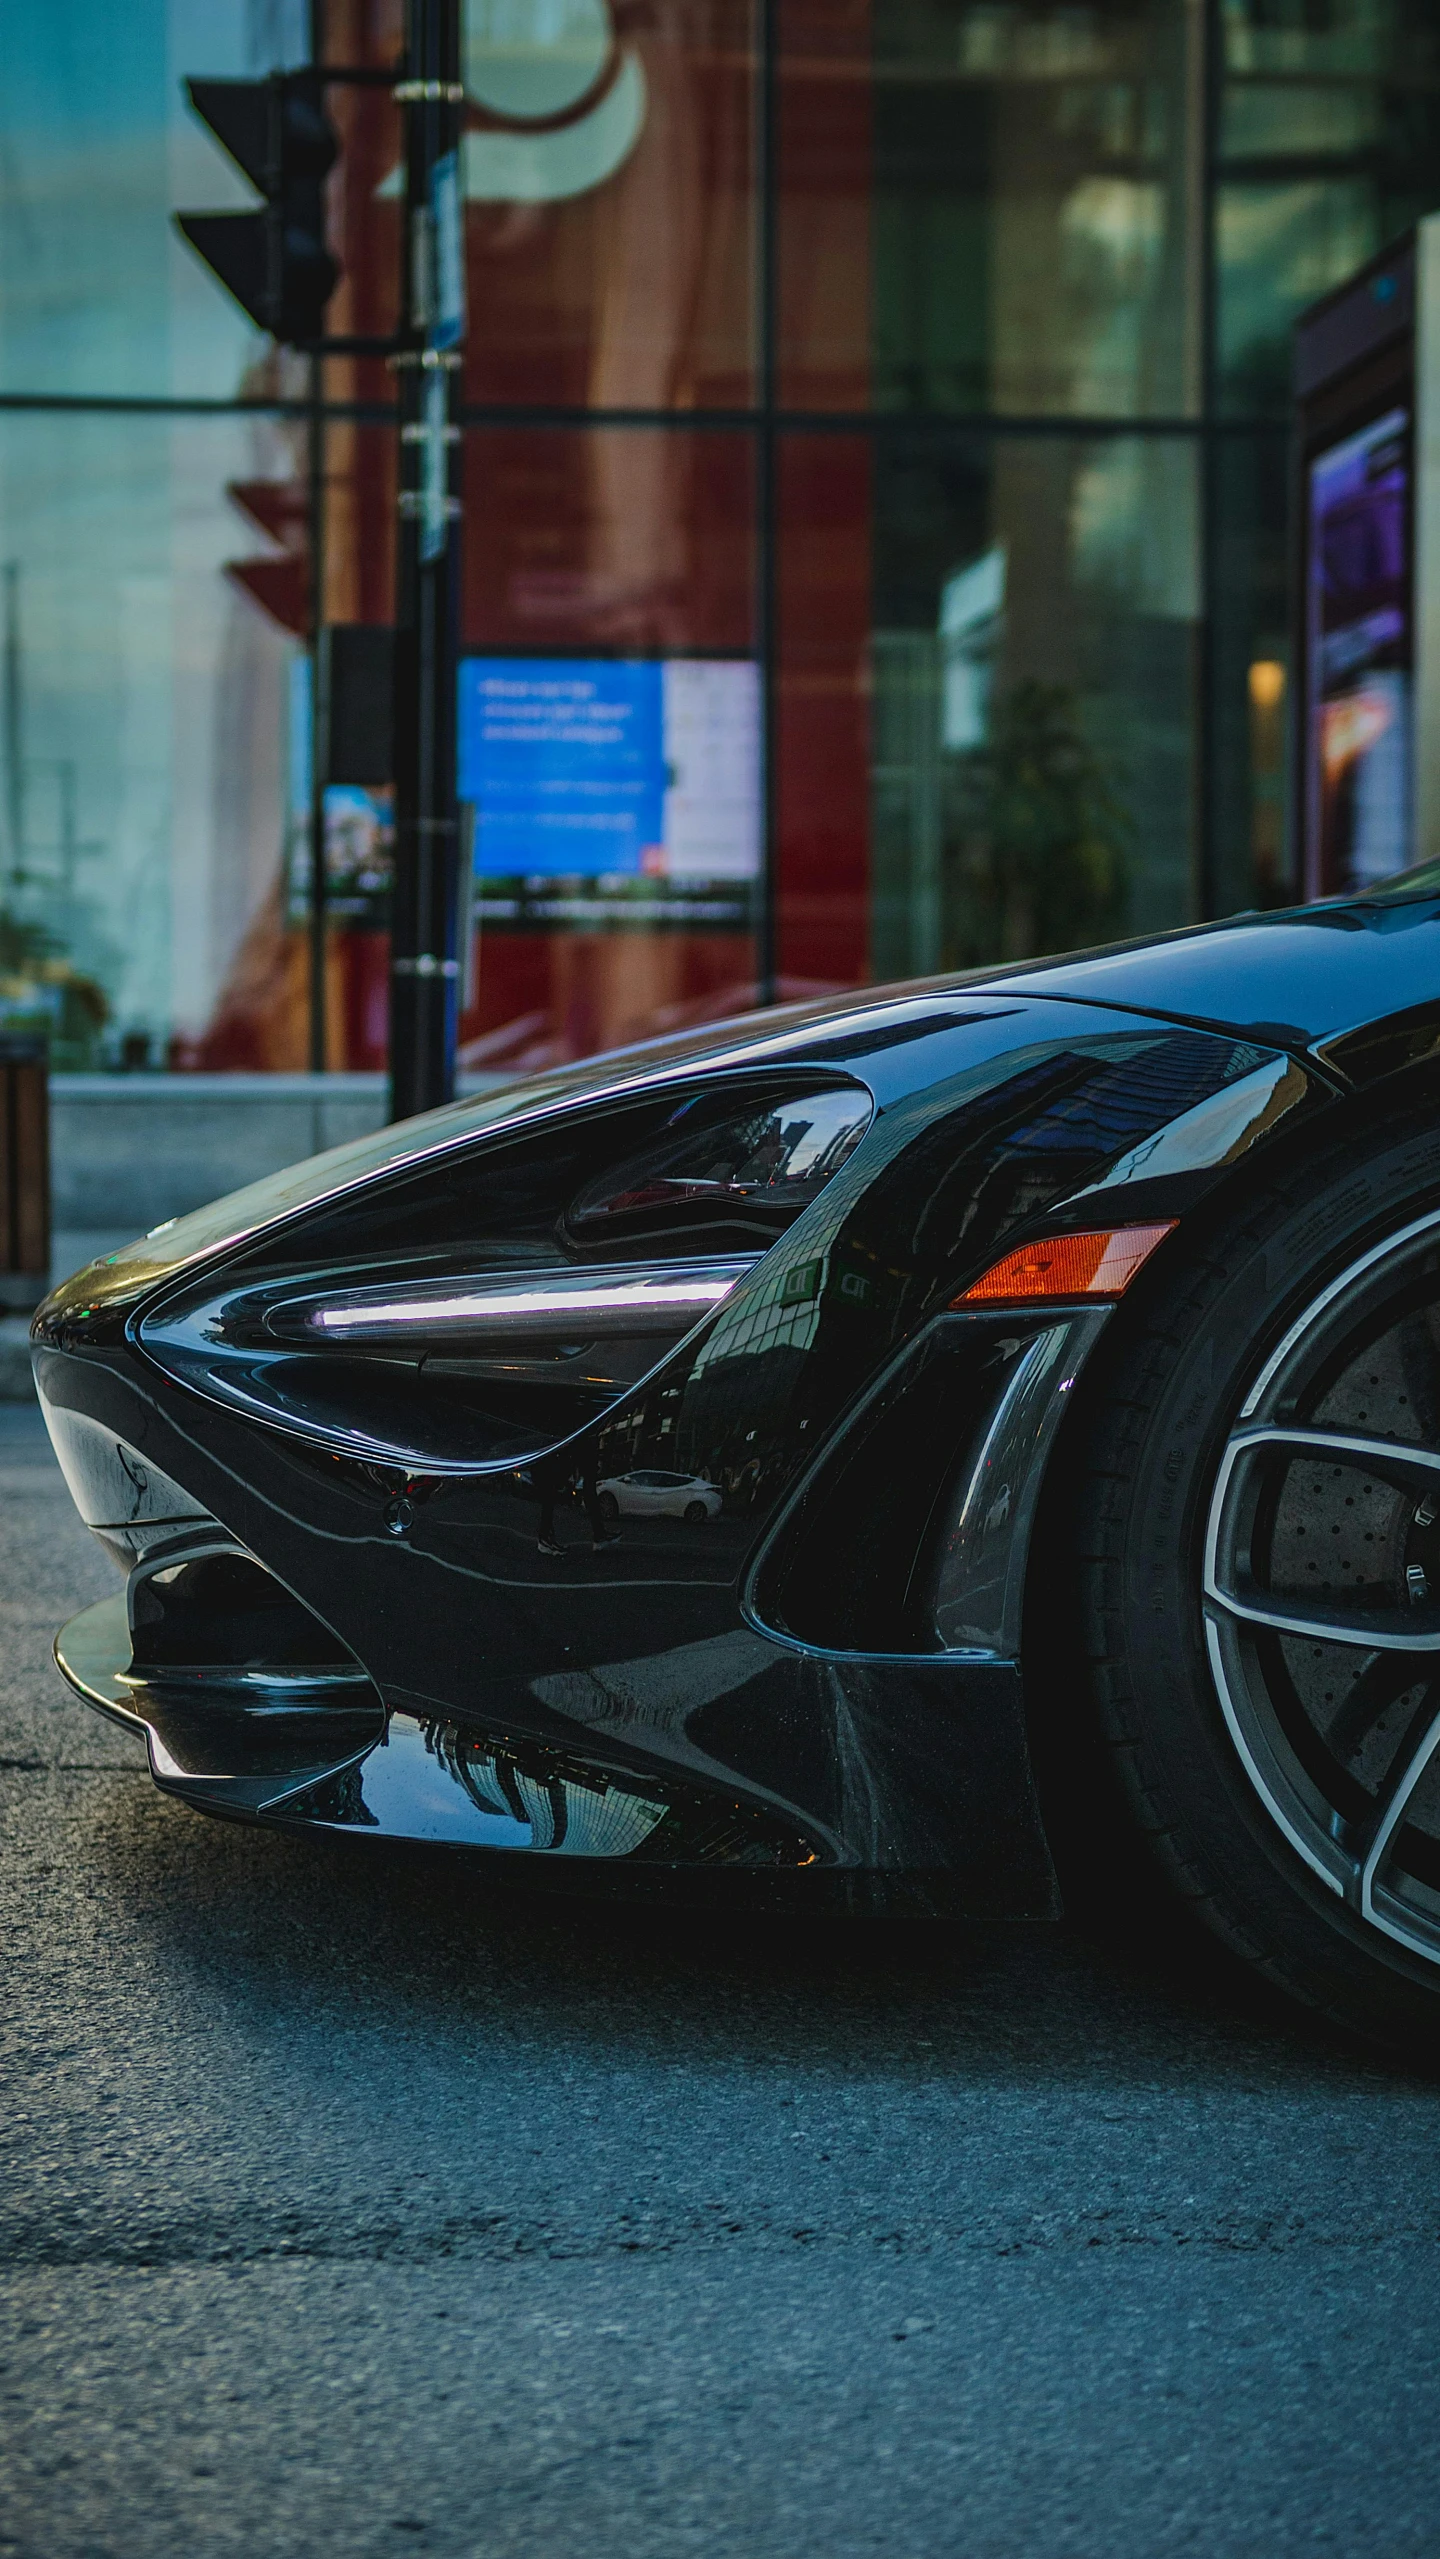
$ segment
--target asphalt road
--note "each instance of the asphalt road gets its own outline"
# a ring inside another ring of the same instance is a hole
[[[1163,1946],[1126,1958],[1067,1929],[960,1931],[911,1925],[736,1923],[545,1900],[423,1854],[288,1840],[210,1823],[156,1795],[129,1740],[69,1700],[47,1658],[55,1623],[111,1584],[109,1568],[76,1523],[33,1412],[0,1412],[3,2095],[0,2551],[79,2559],[431,2552],[531,2559],[845,2559],[863,2553],[982,2559],[1440,2551],[1440,2089],[1350,2054]]]

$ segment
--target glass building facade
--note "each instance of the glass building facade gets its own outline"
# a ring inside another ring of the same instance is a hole
[[[1292,493],[1290,342],[1295,315],[1440,201],[1440,17],[1426,0],[468,0],[463,178],[467,271],[462,782],[475,822],[461,1063],[475,1071],[539,1065],[782,996],[1145,932],[1288,897],[1295,875],[1287,741]],[[44,1020],[59,1067],[374,1068],[386,1061],[388,794],[374,779],[325,793],[323,949],[315,950],[311,767],[316,625],[384,625],[390,614],[396,474],[391,380],[381,361],[277,354],[173,234],[170,213],[250,201],[181,96],[184,75],[244,75],[309,58],[381,66],[399,49],[396,0],[62,0],[13,4],[0,121],[0,1025]],[[383,91],[334,90],[335,331],[385,332],[397,303],[399,116]]]

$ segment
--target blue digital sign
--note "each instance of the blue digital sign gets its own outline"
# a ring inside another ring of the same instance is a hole
[[[485,659],[462,661],[459,708],[459,790],[476,809],[475,870],[484,877],[593,877],[663,871],[667,781],[662,663],[655,661]]]
[[[760,867],[760,703],[758,669],[752,659],[708,657],[629,660],[474,658],[462,661],[459,696],[459,791],[475,810],[475,872],[481,883],[500,882],[508,914],[518,897],[531,921],[562,921],[558,900],[615,901],[628,913],[641,898],[654,916],[706,896],[708,920],[745,921],[744,901]],[[497,921],[501,910],[493,900],[480,911]]]

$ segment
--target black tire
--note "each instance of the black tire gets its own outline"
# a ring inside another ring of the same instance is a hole
[[[606,1491],[600,1493],[598,1497],[599,1514],[607,1529],[615,1528],[620,1516],[618,1500],[613,1493]]]
[[[702,1501],[696,1500],[687,1504],[683,1510],[682,1517],[685,1522],[692,1525],[707,1522],[709,1515],[707,1507]]]
[[[1290,1994],[1361,2034],[1434,2063],[1440,2044],[1440,1759],[1429,1721],[1440,1706],[1440,1651],[1415,1649],[1440,1626],[1440,1526],[1424,1526],[1428,1477],[1389,1452],[1402,1437],[1440,1452],[1440,1312],[1440,1171],[1440,1094],[1415,1107],[1346,1111],[1278,1176],[1176,1234],[1117,1314],[1087,1378],[1049,1528],[1068,1527],[1094,1734],[1127,1808],[1173,1888],[1229,1947]],[[1435,1234],[1402,1239],[1430,1214]],[[1374,1702],[1413,1668],[1412,1686]],[[1384,1633],[1373,1654],[1356,1628]],[[1316,1630],[1344,1621],[1346,1639]]]

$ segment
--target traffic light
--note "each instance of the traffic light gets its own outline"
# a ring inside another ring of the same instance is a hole
[[[185,84],[190,104],[265,202],[250,212],[176,214],[177,228],[254,321],[285,345],[310,348],[323,338],[324,311],[341,273],[325,237],[325,178],[339,154],[339,139],[324,107],[325,75],[313,69],[298,69],[255,80],[190,79]]]

